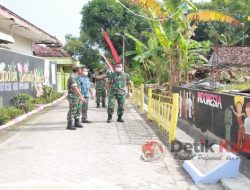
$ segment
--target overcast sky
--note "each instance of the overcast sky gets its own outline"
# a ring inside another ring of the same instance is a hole
[[[89,0],[0,0],[0,4],[28,21],[52,35],[58,37],[59,40],[64,43],[65,41],[64,36],[67,34],[72,34],[78,36],[79,34],[79,29],[81,21],[81,17],[80,12],[83,6]]]
[[[4,6],[13,12],[27,20],[38,27],[44,30],[50,34],[57,37],[62,43],[66,43],[64,38],[66,34],[72,34],[78,37],[79,33],[79,29],[81,21],[81,17],[80,12],[84,4],[90,0],[0,0],[0,5]],[[194,0],[197,1],[208,1],[206,0]]]

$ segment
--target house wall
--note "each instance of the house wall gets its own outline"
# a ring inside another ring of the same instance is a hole
[[[57,63],[57,69],[58,75],[57,73],[58,85],[58,91],[67,90],[67,83],[70,73],[72,73],[72,65],[74,64],[78,64],[79,62],[73,58],[71,57],[46,57],[46,59],[48,59]]]
[[[15,42],[14,44],[1,44],[2,47],[5,47],[11,49],[9,50],[14,50],[14,51],[30,55],[33,55],[32,46],[32,41],[17,35],[13,34],[12,37],[14,38]],[[0,31],[1,32],[8,34],[10,33],[5,31],[1,30]]]

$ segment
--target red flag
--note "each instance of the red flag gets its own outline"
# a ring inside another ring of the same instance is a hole
[[[113,73],[114,71],[114,67],[112,63],[110,63],[104,54],[101,54],[104,59],[106,63],[106,64]]]
[[[105,40],[108,44],[110,48],[112,54],[117,65],[118,64],[120,63],[120,59],[115,48],[114,47],[111,41],[106,32],[102,29],[102,33]]]

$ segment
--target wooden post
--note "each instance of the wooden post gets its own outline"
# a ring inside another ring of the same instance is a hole
[[[147,118],[150,119],[152,118],[152,88],[149,88],[148,91],[148,107]]]
[[[179,102],[179,95],[178,93],[174,93],[173,96],[173,102],[172,109],[171,120],[170,124],[169,137],[169,143],[170,143],[175,139],[176,133],[177,124],[178,120]]]
[[[141,89],[140,94],[140,108],[141,112],[144,112],[144,84],[141,84],[141,88],[140,91]]]

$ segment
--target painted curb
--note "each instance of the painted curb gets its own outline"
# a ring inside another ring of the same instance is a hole
[[[38,105],[36,109],[32,111],[18,117],[12,120],[5,124],[0,126],[0,130],[5,129],[14,125],[20,122],[34,114],[39,112],[44,109],[44,108],[49,107],[56,104],[66,98],[66,95],[63,95],[62,97],[56,100],[51,103],[43,105]]]

